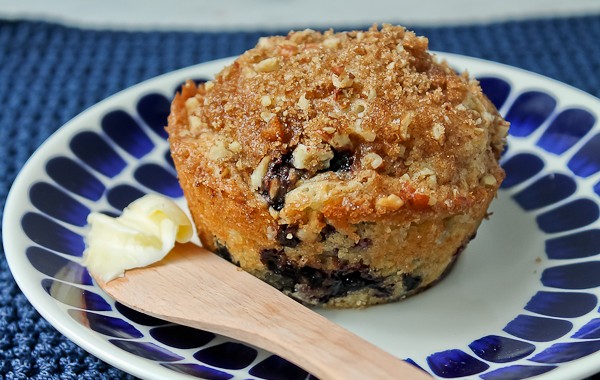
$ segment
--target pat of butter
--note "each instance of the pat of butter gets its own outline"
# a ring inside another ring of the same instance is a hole
[[[193,233],[192,223],[185,213],[171,200],[163,196],[148,194],[132,203],[124,209],[121,215],[115,218],[99,213],[90,213],[87,219],[90,228],[86,238],[86,248],[83,255],[83,263],[94,276],[103,280],[108,281],[124,275],[125,270],[149,265],[160,260],[166,256],[174,246],[176,242],[183,243],[191,241]]]

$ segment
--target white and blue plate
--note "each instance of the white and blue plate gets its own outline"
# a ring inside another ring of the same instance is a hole
[[[401,302],[359,310],[320,310],[323,315],[397,356],[415,364],[438,378],[522,379],[537,376],[542,379],[580,379],[600,371],[600,226],[599,220],[600,170],[600,99],[544,77],[502,65],[454,55],[440,54],[459,70],[468,69],[512,125],[507,149],[501,161],[508,175],[491,209],[493,215],[482,224],[477,237],[468,247],[448,277],[430,290]],[[67,337],[97,357],[136,376],[149,379],[180,378],[223,379],[310,379],[305,371],[272,354],[225,337],[172,324],[137,313],[111,300],[94,282],[81,264],[87,215],[93,210],[118,215],[122,208],[145,193],[161,193],[185,205],[172,163],[164,129],[172,96],[185,79],[207,80],[232,60],[222,60],[194,66],[155,78],[115,95],[82,113],[55,133],[27,162],[14,184],[6,203],[3,224],[3,239],[10,268],[21,289],[42,316]]]

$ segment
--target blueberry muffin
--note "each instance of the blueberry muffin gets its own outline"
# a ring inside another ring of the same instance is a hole
[[[340,33],[307,30],[260,39],[256,47],[246,52],[211,81],[198,85],[188,81],[173,101],[167,127],[174,165],[203,245],[304,304],[331,307],[360,307],[402,299],[435,284],[449,269],[460,252],[476,232],[505,174],[497,163],[504,145],[508,126],[482,92],[478,82],[456,72],[428,52],[428,40],[398,26],[386,25],[365,30]]]

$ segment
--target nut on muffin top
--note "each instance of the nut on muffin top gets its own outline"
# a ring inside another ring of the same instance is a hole
[[[374,25],[369,30],[337,33],[308,30],[260,39],[256,47],[246,52],[218,74],[214,80],[198,85],[188,81],[174,101],[168,128],[174,156],[191,157],[197,181],[246,201],[249,192],[254,194],[253,202],[263,203],[280,223],[308,223],[310,210],[317,210],[328,220],[338,225],[355,221],[374,220],[383,215],[396,214],[398,218],[418,218],[414,212],[454,212],[483,198],[482,192],[495,191],[504,174],[496,162],[504,146],[508,125],[482,92],[478,83],[466,74],[459,75],[447,64],[428,52],[428,40],[398,26],[384,25],[381,29]]]

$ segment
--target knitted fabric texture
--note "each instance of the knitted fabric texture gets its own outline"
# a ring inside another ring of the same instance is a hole
[[[112,94],[149,78],[183,67],[215,59],[239,54],[255,45],[259,36],[274,33],[256,32],[127,32],[86,30],[45,23],[0,20],[0,142],[0,197],[2,210],[10,187],[20,169],[28,158],[50,134],[79,113]],[[431,49],[477,57],[507,64],[543,74],[600,97],[600,15],[575,18],[532,20],[471,26],[412,28],[419,34],[429,37]],[[0,378],[11,379],[35,378],[40,379],[111,379],[132,377],[90,355],[60,334],[34,310],[12,279],[3,251],[0,257]]]

